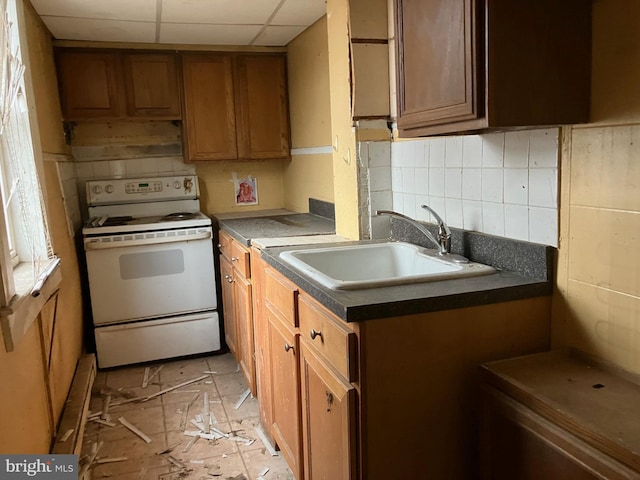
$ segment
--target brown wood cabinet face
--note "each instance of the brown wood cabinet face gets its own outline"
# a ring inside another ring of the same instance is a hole
[[[640,473],[635,473],[602,452],[598,451],[524,406],[490,387],[485,387],[484,392],[480,449],[482,458],[481,467],[481,480],[506,480],[519,479],[523,480],[556,479],[568,480],[623,479],[640,478]]]
[[[303,436],[305,480],[343,479],[347,480],[356,479],[357,466],[356,451],[356,428],[357,422],[356,411],[357,393],[355,388],[335,372],[307,346],[306,339],[300,342],[301,360],[301,380],[303,415]]]
[[[56,56],[63,115],[66,120],[91,119],[106,117],[117,117],[124,114],[124,92],[122,88],[120,57],[114,53],[98,53],[88,52],[58,51]]]
[[[144,117],[174,119],[180,119],[180,97],[178,83],[177,63],[175,54],[124,54],[124,75],[127,94],[127,114],[132,117]]]
[[[591,42],[591,0],[545,0],[518,2],[507,0],[395,0],[398,127],[401,138],[441,134],[463,133],[494,128],[552,126],[589,121]]]
[[[236,338],[236,320],[235,316],[234,289],[233,284],[234,280],[233,275],[233,268],[231,264],[225,257],[221,255],[220,260],[222,298],[223,302],[223,314],[225,333],[225,340],[229,349],[238,362],[239,358],[239,353],[237,349]]]
[[[299,335],[293,333],[283,326],[274,313],[267,307],[266,312],[268,319],[272,390],[273,394],[271,431],[274,438],[296,478],[301,478],[302,467],[301,462],[302,457],[301,444],[301,419],[299,359]]]
[[[238,359],[239,363],[252,394],[256,395],[255,378],[254,347],[254,337],[252,317],[252,304],[251,285],[248,280],[238,273],[238,269],[234,269],[234,309],[237,331],[237,338],[239,354]]]
[[[396,0],[397,18],[398,79],[399,127],[404,128],[478,118],[478,79],[474,35],[477,28],[475,16],[475,0]]]
[[[281,56],[265,55],[238,55],[236,59],[236,69],[238,86],[236,111],[238,123],[238,154],[240,159],[264,159],[289,158],[289,134],[288,107],[286,85],[285,58]]]
[[[184,131],[186,147],[186,161],[221,160],[229,160],[238,158],[236,138],[236,124],[232,57],[227,55],[193,54],[182,54],[182,61],[184,97]]]

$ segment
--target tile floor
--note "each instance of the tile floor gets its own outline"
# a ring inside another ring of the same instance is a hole
[[[93,448],[102,443],[90,471],[92,480],[107,478],[123,480],[230,479],[256,480],[267,466],[269,471],[263,474],[264,480],[295,480],[282,455],[272,456],[262,442],[254,429],[260,424],[257,400],[249,396],[238,409],[233,408],[248,387],[231,354],[218,355],[175,360],[99,371],[94,384],[90,407],[92,413],[101,412],[106,394],[111,393],[109,411],[111,427],[88,420],[84,436],[82,457],[91,454]],[[197,399],[188,410],[186,430],[199,430],[189,421],[204,411],[204,392],[208,392],[210,411],[218,422],[211,425],[220,431],[255,441],[251,443],[222,438],[215,440],[199,439],[185,452],[192,437],[185,436],[180,428],[184,410],[191,399],[198,393]],[[144,402],[133,402],[115,406],[117,402],[125,399],[121,394],[149,395],[204,375],[204,372],[215,372],[205,379],[163,394]],[[149,444],[118,422],[120,417],[131,423],[151,439]],[[152,374],[161,364],[162,368],[144,390],[142,386],[146,366]],[[169,456],[183,463],[188,471],[182,471],[169,461]],[[106,460],[127,457],[126,461],[102,463]],[[172,452],[163,454],[158,453],[173,446]]]

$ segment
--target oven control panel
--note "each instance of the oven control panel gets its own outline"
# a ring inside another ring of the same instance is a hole
[[[130,194],[160,192],[163,190],[163,181],[152,181],[150,182],[131,182],[125,184],[125,193]]]
[[[95,180],[86,181],[86,196],[88,206],[121,204],[128,203],[156,202],[161,201],[184,199],[197,199],[199,195],[197,177],[189,175],[185,176],[174,176],[143,178],[130,178]]]

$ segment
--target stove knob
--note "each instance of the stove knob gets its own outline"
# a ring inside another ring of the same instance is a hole
[[[107,184],[105,188],[106,193],[110,194],[114,192],[114,186],[111,184]]]
[[[102,193],[102,186],[98,185],[95,185],[92,190],[93,190],[93,193],[98,194]]]
[[[174,189],[180,189],[182,185],[181,186],[181,182],[176,180],[177,181],[174,181],[173,185]]]

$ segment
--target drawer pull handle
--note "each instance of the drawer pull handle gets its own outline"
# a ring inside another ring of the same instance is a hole
[[[311,329],[310,334],[311,339],[313,340],[318,336],[322,338],[322,333],[313,329]]]
[[[284,347],[285,351],[288,352],[294,348],[293,345],[287,344],[285,344]]]
[[[233,277],[230,275],[225,275],[225,279],[229,282],[227,283],[233,283],[234,281]]]
[[[231,257],[231,261],[234,262],[238,262],[239,258],[238,260],[238,257]]]

